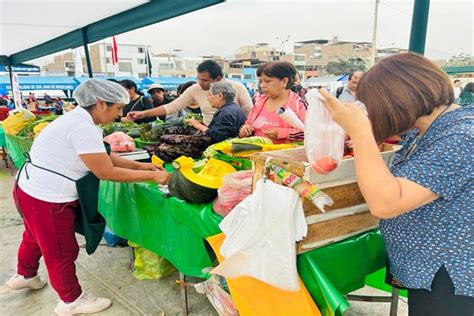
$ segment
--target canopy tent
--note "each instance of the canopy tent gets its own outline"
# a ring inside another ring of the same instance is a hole
[[[18,78],[20,89],[21,90],[73,90],[77,87],[78,83],[71,77],[61,77],[39,76],[19,76]],[[2,76],[0,79],[0,89],[11,90],[10,78],[7,76]]]
[[[197,79],[193,77],[145,77],[142,82],[143,88],[143,89],[147,89],[150,85],[154,83],[158,83],[162,85],[165,89],[174,90],[176,90],[178,86],[187,82],[192,81],[196,81]]]
[[[26,0],[26,1],[1,1],[0,26],[1,30],[0,43],[0,64],[16,64],[67,49],[74,48],[112,36],[146,26],[222,2],[223,0],[117,0],[90,1],[68,0],[49,2]]]

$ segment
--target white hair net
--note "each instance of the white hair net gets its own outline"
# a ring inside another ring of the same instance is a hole
[[[88,80],[79,85],[75,91],[74,90],[73,96],[77,102],[81,107],[88,107],[94,105],[99,100],[112,103],[119,103],[128,104],[130,101],[128,92],[119,84],[112,81],[106,80],[92,79],[88,79]]]

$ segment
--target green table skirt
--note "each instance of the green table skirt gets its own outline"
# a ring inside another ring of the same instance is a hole
[[[0,147],[5,147],[6,143],[5,133],[1,124],[0,125]]]

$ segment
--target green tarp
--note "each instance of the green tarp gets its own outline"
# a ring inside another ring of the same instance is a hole
[[[223,218],[212,211],[212,204],[190,204],[173,197],[165,197],[157,185],[148,183],[121,183],[102,181],[100,186],[99,201],[99,208],[108,225],[115,233],[136,243],[164,257],[186,275],[205,277],[201,270],[213,264],[205,244],[204,239],[220,232],[218,225]],[[383,282],[384,273],[382,269],[385,265],[386,256],[382,239],[378,231],[372,231],[299,255],[297,259],[298,271],[309,292],[324,315],[342,315],[349,305],[344,295],[367,284],[385,290],[391,291]],[[15,136],[7,135],[7,147],[16,165],[20,166],[23,160],[23,153],[31,148],[31,142]]]

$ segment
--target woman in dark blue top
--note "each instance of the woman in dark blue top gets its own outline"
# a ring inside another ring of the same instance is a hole
[[[360,189],[373,215],[381,218],[380,228],[386,245],[391,272],[395,281],[408,289],[409,315],[474,315],[474,303],[473,209],[474,203],[474,106],[460,107],[453,103],[454,96],[449,78],[438,66],[422,56],[411,53],[404,53],[382,59],[363,76],[357,87],[356,97],[367,106],[368,117],[353,103],[343,104],[326,92],[320,91],[326,99],[325,103],[335,119],[351,137],[354,149],[356,173]],[[403,146],[396,156],[391,168],[387,168],[376,145],[389,137],[407,132]]]
[[[212,139],[212,143],[217,143],[229,138],[238,137],[240,127],[245,123],[246,117],[240,106],[233,102],[236,93],[232,85],[227,82],[222,81],[220,82],[212,83],[209,91],[208,100],[211,106],[218,109],[208,127],[194,119],[188,121],[188,124],[205,133]]]

